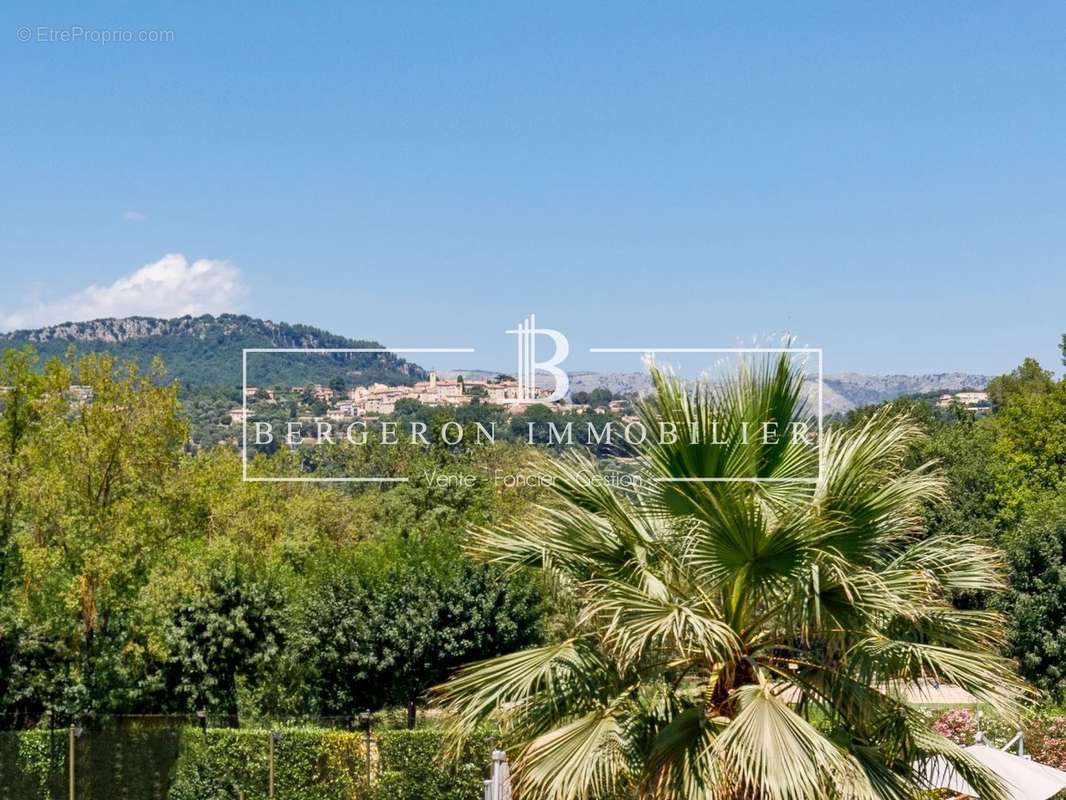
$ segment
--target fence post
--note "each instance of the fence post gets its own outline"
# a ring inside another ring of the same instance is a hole
[[[76,735],[75,731],[75,727],[72,723],[69,727],[68,738],[68,765],[69,787],[69,800],[76,800],[75,777],[75,756],[76,746],[75,739]]]
[[[269,737],[268,764],[268,796],[269,800],[274,800],[275,753],[275,734],[273,730],[269,730]]]
[[[492,753],[492,765],[491,780],[485,783],[486,800],[512,800],[508,759],[505,751],[495,749]]]
[[[365,724],[365,742],[366,764],[366,786],[368,794],[372,785],[372,768],[371,764],[372,752],[372,733],[371,729],[372,723],[372,714],[370,710],[367,710],[364,716]]]

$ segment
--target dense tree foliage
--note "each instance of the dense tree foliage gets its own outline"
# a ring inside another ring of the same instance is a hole
[[[1009,654],[1017,659],[1021,673],[1059,702],[1066,699],[1066,612],[1062,584],[1066,568],[1062,555],[1065,506],[1060,498],[1066,493],[1066,380],[1058,380],[1033,359],[1026,359],[1017,369],[994,380],[988,389],[996,402],[995,413],[978,416],[964,409],[935,410],[932,399],[900,399],[890,405],[907,410],[927,431],[928,437],[913,447],[909,464],[937,463],[946,479],[947,503],[929,505],[924,513],[931,532],[975,535],[1007,552],[1011,571],[1008,590],[999,596],[964,594],[955,598],[958,605],[995,606],[1005,611],[1010,629]],[[853,427],[877,411],[873,407],[851,414],[844,424]]]
[[[1024,515],[1025,507],[1044,494],[1061,489],[1066,481],[1066,381],[1058,381],[1050,387],[1010,396],[992,422],[997,435],[993,462],[989,464],[996,477],[996,493],[1005,521],[1014,522]]]
[[[462,664],[538,642],[539,598],[535,587],[524,581],[501,582],[497,571],[459,557],[453,538],[436,536],[418,541],[399,538],[360,551],[355,563],[342,570],[327,568],[311,584],[297,624],[299,640],[291,650],[304,668],[308,703],[324,715],[342,714],[361,703],[369,707],[403,705],[411,715],[428,687],[440,682]]]
[[[1053,377],[1051,372],[1043,369],[1034,358],[1026,358],[1021,365],[1008,374],[997,377],[991,381],[987,389],[990,400],[997,406],[1001,406],[1014,398],[1025,395],[1041,394],[1050,391],[1054,385]]]
[[[1012,653],[1018,658],[1024,672],[1040,688],[1057,698],[1066,697],[1066,495],[1049,495],[1031,505],[1021,523],[1005,537],[1005,546],[1012,570],[1012,579],[1005,600],[1013,620],[1011,643]]]
[[[208,710],[213,713],[353,714],[388,703],[421,703],[425,689],[467,658],[485,657],[537,639],[541,612],[537,587],[470,563],[460,550],[466,527],[516,513],[529,502],[530,490],[499,489],[483,477],[497,466],[520,459],[519,451],[505,445],[490,451],[370,447],[356,457],[377,473],[406,472],[411,482],[387,488],[242,483],[240,456],[228,447],[188,450],[189,427],[177,391],[157,361],[147,370],[96,354],[38,363],[32,352],[8,350],[0,366],[0,530],[0,712],[31,722],[50,710],[62,715]],[[284,450],[264,459],[267,470],[286,475],[301,467],[300,455]],[[357,659],[368,679],[354,685],[327,656],[331,645],[340,659]],[[438,481],[435,476],[471,474],[479,480],[457,484]]]
[[[280,591],[268,582],[257,580],[233,565],[219,565],[212,568],[203,583],[203,590],[195,592],[173,610],[162,632],[168,648],[166,694],[174,698],[178,709],[196,708],[236,717],[238,712],[237,686],[240,679],[254,683],[279,656],[283,645],[284,601]]]
[[[14,555],[9,549],[14,528],[17,505],[20,500],[18,485],[24,474],[25,465],[20,451],[41,419],[39,406],[51,376],[54,389],[62,384],[62,376],[56,377],[54,368],[49,376],[39,375],[34,369],[38,359],[31,349],[7,349],[0,358],[0,386],[4,387],[0,408],[0,564],[8,565]]]
[[[253,469],[275,477],[312,469],[356,474],[412,476],[410,482],[386,487],[243,483],[239,457],[230,446],[189,448],[190,418],[207,420],[227,438],[228,411],[241,402],[239,388],[194,391],[173,385],[160,364],[143,357],[133,366],[104,353],[42,360],[29,350],[7,348],[0,357],[0,710],[23,725],[49,710],[69,714],[208,710],[221,714],[350,715],[375,707],[423,702],[425,690],[467,661],[504,653],[556,635],[572,623],[559,605],[543,609],[539,584],[471,561],[462,552],[468,529],[523,518],[541,490],[493,485],[493,472],[520,472],[561,449],[546,440],[547,425],[612,419],[605,391],[584,398],[604,413],[575,414],[536,406],[512,417],[486,402],[446,410],[409,402],[399,405],[395,420],[426,423],[430,447],[320,447],[311,455],[273,447],[253,459]],[[936,535],[972,537],[1006,552],[1011,573],[1009,590],[999,596],[952,590],[958,609],[1004,611],[1010,631],[1007,653],[1051,698],[1066,700],[1066,602],[1062,590],[1066,473],[1066,385],[1030,359],[990,387],[997,403],[991,413],[935,408],[935,397],[901,398],[890,405],[923,428],[903,457],[907,470],[934,462],[943,477],[946,502],[922,505],[923,528]],[[885,410],[868,407],[837,423],[855,429]],[[451,421],[464,427],[464,445],[449,446],[439,433]],[[498,430],[497,447],[478,446],[475,435],[478,424]],[[617,448],[597,445],[587,449],[595,457],[617,454]],[[539,448],[523,447],[532,421]],[[300,411],[283,407],[279,421]]]

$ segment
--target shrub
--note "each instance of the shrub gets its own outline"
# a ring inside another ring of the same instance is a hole
[[[483,796],[483,782],[491,756],[491,745],[487,736],[473,737],[456,759],[447,759],[444,754],[445,735],[441,730],[387,731],[379,737],[380,768],[379,793],[375,800],[480,800]]]
[[[267,797],[268,747],[266,732],[257,730],[213,729],[203,732],[189,727],[183,733],[180,752],[175,768],[175,778],[168,796],[171,800],[239,800],[242,796],[248,800],[259,800]]]
[[[1001,748],[1013,739],[1017,732],[1016,726],[993,712],[985,710],[979,715],[974,708],[956,708],[945,712],[940,710],[928,709],[923,710],[929,720],[931,730],[943,735],[959,745],[966,746],[975,743],[977,731],[981,731],[985,742],[992,747]]]
[[[1066,769],[1066,716],[1044,714],[1035,716],[1028,720],[1025,726],[1025,748],[1035,761],[1060,769]]]
[[[968,709],[963,708],[949,711],[938,718],[931,726],[933,731],[940,734],[961,746],[973,744],[977,730],[977,721],[974,713]]]
[[[290,800],[481,800],[483,778],[491,754],[486,739],[475,741],[455,762],[443,757],[444,733],[435,730],[387,731],[377,735],[377,754],[371,753],[373,780],[368,783],[366,741],[362,733],[301,728],[281,730],[275,744],[275,795]],[[263,800],[267,797],[269,734],[263,730],[210,729],[207,733],[191,728],[186,730],[169,800]]]
[[[265,800],[268,793],[269,732],[264,730],[209,729],[206,734],[192,727],[184,732],[182,751],[175,768],[175,780],[169,795],[170,800]],[[275,740],[275,795],[295,800],[348,800],[366,795],[366,759],[365,742],[359,733],[301,728],[280,730]]]
[[[293,727],[279,731],[274,743],[274,796],[288,800],[480,800],[492,749],[487,735],[473,739],[456,760],[444,757],[444,734],[441,730],[386,731],[376,734],[377,748],[371,749],[369,766],[365,734],[357,732]],[[125,755],[122,759],[147,757],[163,777],[154,798],[167,790],[167,800],[268,800],[270,732],[263,729],[201,729],[188,726],[172,733],[180,736],[180,742],[167,758],[161,749]],[[66,796],[66,730],[0,733],[0,800],[39,800],[52,796]],[[94,736],[125,736],[130,732],[86,733],[81,743],[79,797],[85,800],[110,800],[117,791],[130,789],[125,779],[105,781],[89,750],[106,750],[122,740]]]
[[[378,777],[378,783],[374,800],[405,800],[409,795],[410,789],[403,774],[398,772],[387,771],[381,773]]]
[[[5,800],[21,800],[59,796],[64,787],[67,768],[67,730],[50,731],[41,729],[18,732],[0,732],[0,799]]]

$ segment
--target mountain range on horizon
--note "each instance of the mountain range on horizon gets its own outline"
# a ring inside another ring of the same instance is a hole
[[[44,358],[64,354],[71,345],[78,351],[105,352],[121,360],[133,359],[144,365],[155,356],[161,356],[170,373],[188,389],[241,384],[241,358],[244,348],[382,348],[375,340],[355,340],[306,325],[270,321],[242,315],[224,314],[164,319],[149,317],[106,318],[82,322],[73,322],[0,334],[0,349],[31,344]],[[295,353],[257,366],[257,380],[263,383],[295,381],[326,383],[338,376],[353,386],[379,382],[405,384],[426,378],[426,369],[392,353],[328,353],[312,364]],[[826,414],[842,413],[866,405],[884,402],[901,396],[986,388],[990,376],[955,372],[916,375],[873,375],[854,373],[826,374],[823,379],[823,409]],[[648,391],[650,384],[646,374],[638,372],[607,372],[575,371],[570,373],[571,391],[590,391],[601,386],[617,393]],[[496,371],[468,370],[440,373],[447,378],[461,373],[468,378],[496,376]]]
[[[952,393],[965,390],[983,390],[991,380],[991,376],[958,372],[916,375],[896,374],[880,376],[855,373],[837,373],[823,375],[822,400],[824,415],[842,414],[866,405],[878,404],[904,396],[925,395],[932,393]],[[600,373],[589,371],[568,372],[571,392],[590,391],[597,388],[606,388],[616,394],[634,393],[643,394],[651,390],[651,381],[645,372],[620,372]],[[442,377],[453,378],[461,374],[468,379],[485,379],[495,376],[495,371],[439,371]],[[808,402],[817,403],[817,380],[807,380]]]

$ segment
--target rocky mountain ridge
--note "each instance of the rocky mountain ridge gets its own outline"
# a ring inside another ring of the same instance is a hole
[[[81,322],[68,322],[37,329],[18,330],[8,333],[0,333],[0,341],[23,341],[39,344],[54,342],[99,342],[111,344],[152,337],[185,336],[207,341],[211,338],[254,335],[262,337],[271,343],[263,346],[308,348],[337,346],[342,347],[351,340],[310,326],[275,322],[242,315],[224,314],[218,316],[206,315],[195,317],[190,316],[168,319],[147,317],[105,318]],[[377,343],[363,342],[369,347]]]
[[[355,340],[309,326],[254,318],[244,315],[225,314],[165,319],[146,317],[108,318],[82,322],[69,322],[33,330],[20,330],[0,335],[0,348],[32,345],[43,358],[63,355],[72,345],[79,352],[105,352],[121,360],[134,360],[144,365],[157,355],[162,358],[171,376],[190,389],[211,386],[239,386],[242,381],[242,353],[246,348],[382,348],[381,344],[371,340]],[[426,373],[417,365],[388,352],[376,353],[282,354],[249,354],[249,383],[264,385],[305,382],[326,384],[338,377],[353,385],[377,382],[406,383],[423,378]]]

